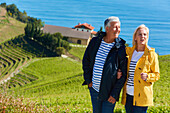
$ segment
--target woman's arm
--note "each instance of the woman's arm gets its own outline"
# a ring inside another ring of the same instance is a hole
[[[160,77],[159,66],[158,56],[155,52],[152,57],[153,59],[152,63],[151,61],[151,65],[150,69],[151,67],[151,72],[150,73],[145,73],[141,73],[141,78],[146,78],[143,76],[146,76],[146,74],[147,74],[147,77],[145,80],[147,82],[154,82],[158,80],[159,80]]]
[[[151,73],[147,73],[148,76],[146,82],[154,82],[158,80],[159,80],[160,76],[159,67],[158,56],[155,52],[153,61],[151,65],[151,70],[152,72]]]

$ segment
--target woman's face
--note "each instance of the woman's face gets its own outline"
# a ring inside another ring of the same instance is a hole
[[[147,32],[145,28],[142,28],[138,30],[136,34],[135,40],[137,43],[137,45],[146,45],[148,41],[148,36]]]

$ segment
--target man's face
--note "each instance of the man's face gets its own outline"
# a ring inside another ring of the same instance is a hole
[[[118,38],[118,37],[120,33],[120,23],[118,22],[110,22],[110,27],[106,27],[106,33],[109,34],[113,35],[114,38]]]

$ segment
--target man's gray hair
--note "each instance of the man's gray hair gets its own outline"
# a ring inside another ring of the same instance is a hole
[[[110,23],[113,22],[119,22],[120,24],[120,21],[118,17],[112,16],[108,18],[107,18],[104,23],[104,27],[106,30],[106,27],[110,27]]]

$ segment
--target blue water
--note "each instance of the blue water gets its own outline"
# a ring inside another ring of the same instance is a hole
[[[35,18],[41,19],[46,24],[69,27],[73,27],[79,23],[86,23],[90,24],[95,27],[95,31],[98,31],[103,24],[104,20],[110,16],[119,16],[121,23],[121,30],[120,37],[124,38],[131,47],[132,45],[132,36],[135,29],[141,24],[145,24],[150,30],[149,45],[157,50],[155,51],[161,55],[170,54],[170,0],[136,0],[138,1],[130,0],[1,0],[1,4],[5,2],[8,4],[12,4],[12,3],[16,4],[20,11],[26,10],[28,16],[37,17]]]

